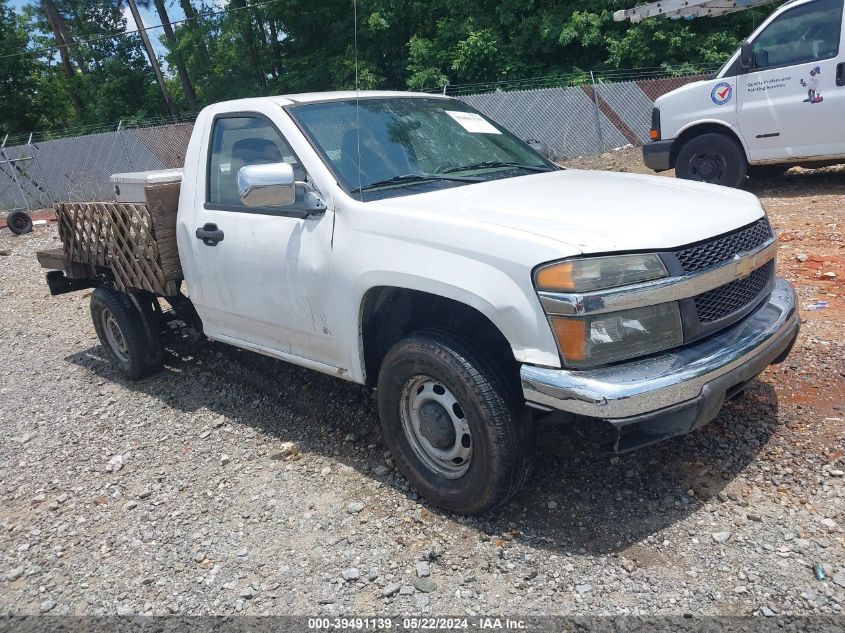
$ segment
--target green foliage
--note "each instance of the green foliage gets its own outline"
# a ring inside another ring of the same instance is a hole
[[[0,85],[0,103],[4,104],[0,118],[0,137],[4,137],[7,133],[33,128],[38,122],[37,107],[34,92],[37,85],[37,71],[32,68],[35,56],[7,57],[25,49],[30,42],[24,23],[7,5],[6,0],[0,0],[0,77],[4,78]]]
[[[357,0],[357,81],[360,88],[439,90],[445,85],[579,73],[579,69],[600,70],[645,67],[681,68],[690,63],[714,63],[724,60],[772,8],[753,9],[724,17],[689,22],[654,19],[635,24],[613,22],[612,11],[631,6],[635,0],[574,0],[565,3],[548,0]],[[169,11],[177,5],[194,19],[173,26],[175,41],[159,40],[168,48],[165,58],[171,73],[180,58],[202,105],[222,100],[256,95],[353,88],[356,84],[354,0],[280,0],[266,5],[263,0],[228,0],[224,9],[244,9],[225,13],[205,0],[165,0]],[[164,105],[138,36],[102,37],[125,29],[125,0],[54,0],[69,35],[79,42],[97,40],[70,48],[74,75],[68,79],[55,51],[0,59],[0,73],[8,79],[0,85],[0,131],[26,132],[32,129],[103,123],[132,118],[164,116]],[[16,14],[5,0],[0,0],[0,55],[52,46],[56,44],[40,0],[32,0],[22,13]],[[182,83],[173,75],[167,78],[167,87],[182,111],[188,110]],[[70,104],[70,95],[77,95],[83,106],[78,114]],[[151,0],[138,0],[148,7]]]

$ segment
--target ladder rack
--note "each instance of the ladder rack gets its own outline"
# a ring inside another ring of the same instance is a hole
[[[714,17],[744,10],[755,7],[782,1],[783,0],[661,0],[661,1],[640,5],[628,10],[619,10],[614,13],[614,21],[622,21],[629,19],[635,23],[650,17],[663,16],[673,19],[693,19],[697,17]]]

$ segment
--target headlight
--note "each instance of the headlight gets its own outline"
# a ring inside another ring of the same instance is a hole
[[[535,271],[535,285],[539,291],[571,292],[587,292],[617,287],[667,277],[668,273],[661,259],[655,254],[629,255],[575,259],[543,266]]]
[[[680,345],[683,341],[683,332],[678,303],[673,302],[623,311],[584,317],[550,317],[560,352],[568,366],[577,367],[595,366],[647,355]]]

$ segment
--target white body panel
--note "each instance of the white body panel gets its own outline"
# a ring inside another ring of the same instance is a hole
[[[837,67],[845,61],[845,25],[841,19],[839,24],[830,26],[838,30],[840,37],[838,54],[815,61],[747,72],[736,72],[738,50],[716,78],[687,85],[660,97],[656,102],[661,114],[661,134],[663,139],[676,139],[687,130],[703,124],[717,124],[729,129],[740,140],[750,163],[757,164],[845,159],[845,86],[836,86]],[[786,13],[817,0],[800,0],[785,5],[773,13],[747,40],[753,44],[773,22]],[[808,94],[811,89],[823,99],[809,99]]]
[[[735,93],[735,79],[718,78],[688,84],[658,98],[654,105],[660,109],[661,136],[665,139],[676,139],[692,127],[703,124],[716,124],[725,127],[741,138],[738,127]],[[717,86],[727,82],[731,88],[731,100],[720,105],[713,104],[712,95]]]
[[[190,295],[210,337],[359,382],[366,380],[360,342],[362,301],[369,290],[382,286],[406,288],[446,297],[478,309],[504,334],[519,362],[559,368],[559,352],[532,282],[532,271],[538,265],[561,258],[590,253],[664,249],[696,242],[750,223],[764,214],[757,199],[746,192],[654,177],[570,170],[465,185],[439,191],[360,203],[345,193],[283,108],[285,98],[261,98],[208,106],[198,117],[188,149],[179,208],[177,233],[181,263]],[[285,136],[328,208],[324,214],[305,219],[205,209],[207,147],[215,114],[253,112],[267,116]],[[225,232],[225,239],[212,248],[195,238],[195,230],[211,221]],[[337,98],[338,94],[292,96],[300,101]]]

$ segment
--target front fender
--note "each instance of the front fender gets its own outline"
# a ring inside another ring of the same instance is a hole
[[[729,124],[724,121],[716,119],[708,119],[688,123],[679,129],[674,138],[677,139],[694,131],[696,127],[707,128],[702,130],[702,133],[711,132],[718,128],[722,128],[726,132],[735,137],[742,147],[744,152],[748,155],[748,148],[742,135],[737,126]]]
[[[355,305],[359,306],[356,316],[360,332],[364,298],[369,290],[379,287],[391,287],[423,292],[452,300],[473,308],[489,319],[509,342],[515,359],[519,362],[555,367],[560,363],[556,344],[546,317],[532,288],[529,295],[500,271],[490,270],[477,278],[485,278],[484,284],[459,284],[445,282],[436,277],[381,270],[369,272],[361,276],[356,284]],[[466,268],[478,268],[467,262]]]
[[[560,367],[560,360],[551,329],[533,286],[530,266],[502,266],[500,262],[495,266],[480,259],[415,243],[396,244],[398,240],[371,234],[364,236],[359,234],[355,240],[359,247],[347,251],[345,246],[336,242],[338,260],[346,262],[344,268],[335,270],[338,276],[336,288],[345,295],[337,297],[337,306],[346,312],[339,322],[347,330],[342,337],[349,342],[350,361],[348,365],[355,381],[363,382],[366,374],[361,343],[363,302],[369,290],[379,287],[392,287],[429,293],[467,305],[487,317],[507,340],[517,361],[550,367]]]

